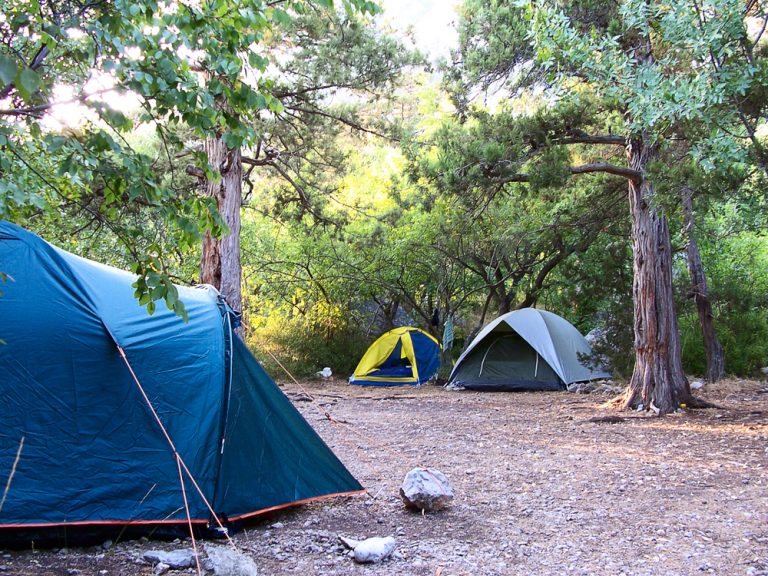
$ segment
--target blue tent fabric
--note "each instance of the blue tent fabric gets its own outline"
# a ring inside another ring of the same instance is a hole
[[[432,378],[437,374],[440,364],[440,347],[433,338],[421,331],[413,331],[410,333],[419,373],[419,383],[423,383]]]
[[[127,361],[190,472],[216,513],[234,519],[320,497],[363,490],[359,484],[295,409],[232,332],[232,312],[213,288],[177,288],[189,314],[188,324],[162,305],[152,317],[133,298],[134,275],[66,253],[13,224],[0,221],[0,271],[9,276],[0,286],[0,382],[0,481],[17,464],[0,516],[0,528],[83,524],[187,522],[175,455],[117,347],[123,348]],[[212,515],[188,478],[184,480],[192,521],[206,524]]]

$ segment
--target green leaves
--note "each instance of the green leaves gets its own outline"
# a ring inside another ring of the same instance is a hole
[[[150,250],[154,248],[155,252],[145,255],[142,260],[134,265],[133,270],[139,277],[132,285],[135,289],[134,296],[142,306],[146,306],[148,314],[154,314],[158,301],[164,300],[167,308],[182,318],[184,322],[188,322],[188,314],[183,303],[179,298],[178,290],[165,273],[160,272],[158,267],[161,263],[157,257],[158,246],[151,246]]]
[[[157,3],[156,0],[115,0],[114,2],[75,3],[16,0],[4,8],[3,44],[0,45],[0,88],[8,96],[0,110],[0,216],[59,231],[68,242],[66,229],[96,231],[108,248],[98,255],[119,265],[135,261],[137,299],[153,313],[157,302],[185,315],[171,274],[184,267],[183,259],[205,233],[220,236],[226,229],[214,199],[200,197],[184,169],[216,182],[218,170],[193,143],[219,135],[230,150],[260,144],[265,135],[281,132],[272,125],[286,110],[278,95],[285,92],[284,78],[294,82],[313,65],[314,71],[302,77],[312,80],[353,86],[377,84],[388,75],[393,78],[390,62],[379,64],[370,55],[381,55],[384,62],[391,48],[346,22],[345,36],[339,34],[340,18],[328,0],[276,3],[212,0],[200,3]],[[64,127],[54,128],[55,123],[39,117],[53,111],[60,84],[82,100],[65,119],[59,115]],[[271,54],[282,50],[301,60],[301,70],[281,71],[276,78]],[[355,14],[372,13],[378,8],[371,1],[342,0]],[[315,23],[300,36],[294,19],[303,11]],[[305,148],[313,155],[319,138],[311,133],[323,123],[314,120],[301,129],[317,140]],[[92,94],[94,85],[115,87],[107,99]],[[316,97],[310,89],[301,103],[314,105],[327,94],[321,90]],[[93,247],[85,244],[67,246],[85,254]],[[305,51],[308,39],[325,50]],[[123,104],[137,100],[139,108],[126,112]],[[190,265],[182,276],[191,278],[197,271]]]
[[[16,88],[21,96],[26,102],[30,102],[35,94],[41,86],[41,79],[37,72],[27,67],[19,67],[16,61],[11,57],[0,54],[0,88],[12,85]]]
[[[12,84],[15,80],[17,76],[18,68],[16,60],[8,56],[0,54],[0,83],[1,81],[0,87],[3,87]]]

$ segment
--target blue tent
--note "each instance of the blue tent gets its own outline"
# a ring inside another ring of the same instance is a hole
[[[0,284],[0,423],[0,487],[12,476],[0,516],[0,529],[70,525],[187,523],[187,507],[193,524],[209,523],[213,514],[233,520],[322,497],[359,492],[363,489],[286,398],[232,331],[232,312],[213,288],[177,288],[189,314],[188,324],[162,305],[151,317],[133,297],[134,275],[63,252],[15,225],[0,221],[0,271],[9,277]]]
[[[437,374],[440,362],[439,356],[440,346],[436,339],[419,329],[412,327],[399,327],[387,332],[377,339],[364,354],[349,381],[351,384],[387,386],[408,385],[419,385],[429,380]]]

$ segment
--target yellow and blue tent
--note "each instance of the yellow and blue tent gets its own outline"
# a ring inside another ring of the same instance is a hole
[[[387,386],[408,385],[420,385],[436,375],[439,368],[439,358],[440,346],[436,339],[420,329],[412,327],[398,327],[384,334],[373,343],[363,356],[349,381],[351,384]]]

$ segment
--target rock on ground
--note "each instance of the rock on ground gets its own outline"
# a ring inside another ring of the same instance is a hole
[[[377,563],[391,556],[395,549],[396,541],[392,536],[386,537],[372,537],[357,543],[354,549],[354,558],[356,562],[363,563]]]
[[[257,567],[253,559],[242,552],[229,546],[222,546],[209,544],[205,544],[204,547],[207,557],[205,564],[206,570],[212,570],[216,576],[258,576]]]
[[[440,470],[424,468],[415,468],[408,472],[400,489],[400,495],[407,507],[420,509],[429,512],[441,510],[452,500],[454,495],[452,487],[446,476]]]
[[[167,565],[172,569],[176,570],[183,569],[195,566],[195,560],[194,551],[190,549],[184,549],[180,550],[169,551],[153,550],[147,551],[142,554],[141,559],[146,562],[152,564],[157,564],[161,563]]]

